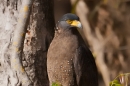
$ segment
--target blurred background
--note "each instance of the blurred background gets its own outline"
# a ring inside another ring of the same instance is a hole
[[[79,16],[83,26],[83,31],[80,31],[81,34],[85,41],[87,46],[89,47],[93,54],[95,58],[96,64],[98,68],[99,76],[99,86],[109,86],[109,82],[113,80],[114,80],[114,78],[120,74],[125,73],[129,73],[130,71],[129,65],[130,63],[130,17],[130,0],[54,0],[55,5],[54,3],[55,21],[57,22],[60,18],[60,17],[66,13],[74,13],[78,15]]]

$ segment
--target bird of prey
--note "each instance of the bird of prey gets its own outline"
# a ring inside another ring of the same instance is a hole
[[[50,86],[52,86],[52,84],[56,82],[60,83],[61,86],[98,86],[98,75],[96,66],[94,58],[92,55],[91,51],[87,48],[84,41],[79,33],[77,29],[82,29],[82,26],[79,20],[79,17],[74,14],[68,13],[64,15],[63,15],[57,24],[57,27],[54,38],[53,39],[48,50],[47,57],[47,70],[50,83]]]

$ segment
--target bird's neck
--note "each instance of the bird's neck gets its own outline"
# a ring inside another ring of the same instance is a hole
[[[82,37],[76,27],[72,27],[68,29],[62,29],[59,27],[57,28],[59,28],[56,34],[58,34],[60,36],[66,36],[64,37],[69,36],[69,37],[72,36],[76,36],[78,40],[79,43],[80,41],[80,44],[84,43],[84,41]]]

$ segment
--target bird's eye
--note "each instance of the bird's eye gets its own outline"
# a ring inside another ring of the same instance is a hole
[[[70,24],[74,21],[69,20],[65,21],[69,24]]]

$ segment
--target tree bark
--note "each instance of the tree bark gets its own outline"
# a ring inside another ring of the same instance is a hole
[[[17,31],[16,27],[17,25],[17,28],[21,28],[18,26],[18,15],[23,13],[20,12],[21,4],[23,4],[23,1],[21,0],[0,0],[0,20],[1,18],[0,25],[0,86],[28,86],[28,84],[23,84],[22,80],[26,77],[31,80],[33,86],[48,86],[49,84],[46,68],[46,58],[47,60],[46,54],[50,43],[53,37],[54,33],[54,27],[55,27],[53,11],[53,0],[34,0],[33,6],[31,6],[31,14],[28,23],[24,22],[26,25],[27,23],[27,29],[24,41],[24,47],[22,48],[21,46],[20,51],[22,51],[23,48],[22,59],[21,57],[18,61],[11,60],[11,53],[12,49],[11,47],[12,43],[16,44],[18,44],[13,42],[13,41],[15,34],[15,33],[13,32]],[[17,67],[19,68],[16,70],[20,71],[19,65],[21,61],[22,68],[27,74],[19,76],[18,75],[14,69],[16,66]],[[15,64],[15,67],[11,65],[11,64]],[[19,35],[17,32],[16,34]]]
[[[26,73],[23,67],[21,59],[22,58],[23,46],[24,41],[25,37],[25,35],[27,28],[28,22],[27,22],[29,18],[30,14],[30,10],[33,2],[33,0],[23,0],[22,6],[21,7],[20,12],[18,16],[18,22],[15,30],[14,33],[12,45],[11,48],[12,46],[11,52],[12,50],[10,59],[11,61],[10,60],[11,64],[11,67],[13,71],[14,75],[16,75],[16,77],[23,77],[18,80],[20,81],[18,81],[11,85],[17,85],[17,83],[19,83],[23,85],[21,86],[26,86],[30,85],[31,81],[30,82],[29,78]]]

